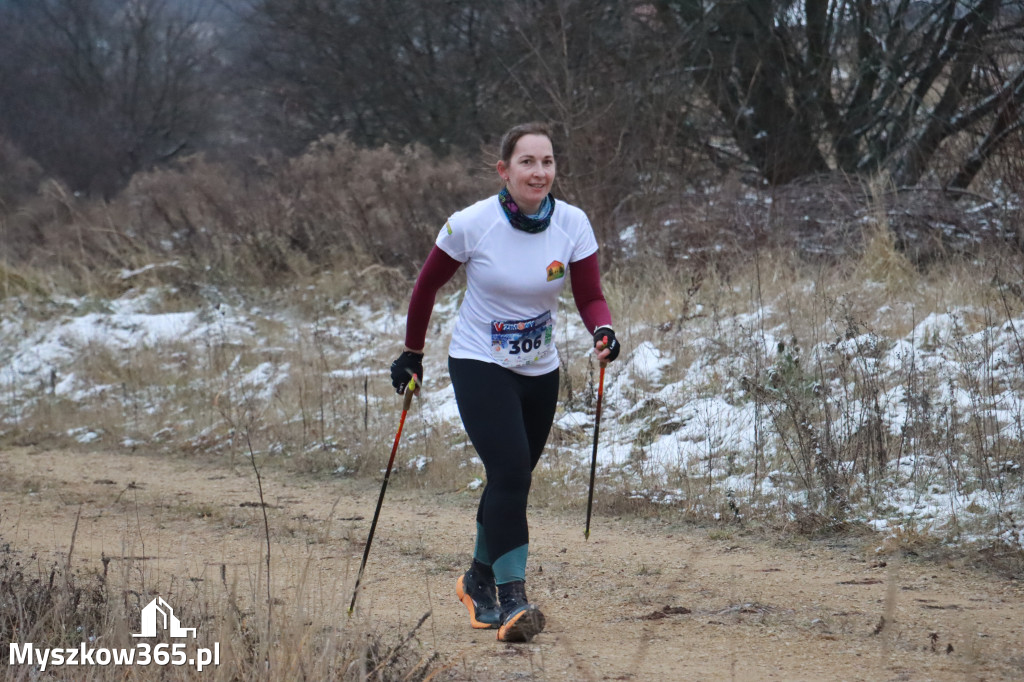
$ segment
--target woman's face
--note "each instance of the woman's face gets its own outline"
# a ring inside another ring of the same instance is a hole
[[[541,203],[551,190],[556,172],[556,168],[551,140],[546,135],[528,134],[521,137],[516,143],[509,160],[499,160],[497,164],[498,173],[505,182],[510,194],[521,210],[528,214],[536,213],[540,208]]]

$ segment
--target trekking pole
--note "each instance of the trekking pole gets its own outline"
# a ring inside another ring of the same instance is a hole
[[[597,459],[598,439],[603,393],[603,388],[606,363],[602,361],[600,367],[599,384],[597,398],[592,457],[587,507],[586,525],[585,532],[585,540],[589,539],[591,515],[595,481]]]
[[[412,402],[413,395],[417,387],[418,378],[414,373],[406,387],[402,413],[380,492],[356,580],[353,594],[349,609],[349,616],[353,612],[361,580],[367,561],[376,526],[378,521],[384,497],[407,414]]]

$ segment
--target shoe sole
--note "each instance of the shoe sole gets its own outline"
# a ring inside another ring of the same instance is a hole
[[[545,628],[545,618],[542,612],[536,607],[532,605],[528,605],[518,612],[512,615],[506,623],[499,628],[497,635],[498,641],[511,642],[529,642]]]
[[[460,576],[457,581],[456,592],[458,598],[467,608],[469,612],[471,626],[476,629],[493,629],[497,627],[497,624],[493,624],[480,621],[476,618],[476,606],[471,596],[465,591],[464,582],[464,576]]]

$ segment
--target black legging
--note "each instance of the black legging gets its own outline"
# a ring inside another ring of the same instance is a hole
[[[539,460],[551,428],[557,403],[560,374],[557,369],[541,376],[524,376],[495,364],[476,360],[449,358],[449,370],[458,407],[465,429],[485,468],[487,481],[477,511],[477,520],[484,528],[488,554],[492,562],[511,550],[529,543],[526,510],[533,469]]]

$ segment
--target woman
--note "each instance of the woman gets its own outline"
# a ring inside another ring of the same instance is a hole
[[[471,441],[485,467],[487,481],[477,509],[476,542],[472,566],[457,582],[456,595],[467,606],[473,628],[496,628],[499,641],[529,641],[544,628],[544,614],[525,597],[525,573],[528,551],[527,501],[532,472],[541,455],[554,418],[559,384],[559,361],[554,339],[558,298],[569,266],[575,303],[588,330],[592,332],[599,362],[614,361],[620,351],[600,284],[596,238],[584,212],[550,195],[556,172],[550,129],[540,122],[514,126],[503,136],[497,170],[505,185],[499,193],[452,215],[443,228],[417,279],[410,299],[404,351],[391,366],[392,384],[403,394],[412,373],[422,378],[425,337],[436,294],[463,263],[467,270],[467,289],[453,330],[448,365],[460,416]]]

